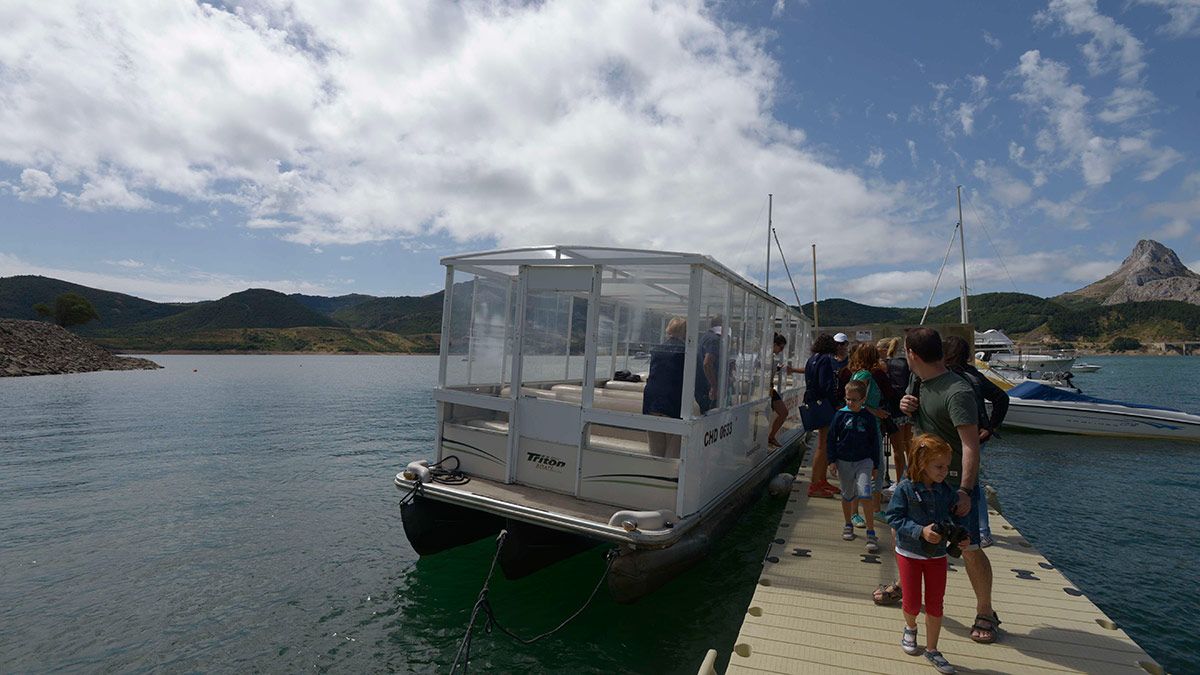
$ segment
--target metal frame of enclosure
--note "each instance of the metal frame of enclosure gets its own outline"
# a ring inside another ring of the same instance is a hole
[[[772,336],[777,331],[789,339],[780,359],[798,366],[809,350],[811,324],[802,314],[709,257],[696,254],[583,246],[542,246],[452,256],[442,259],[446,274],[438,383],[438,461],[455,454],[468,474],[502,483],[527,485],[595,502],[637,509],[670,509],[681,517],[698,512],[738,485],[742,478],[775,456],[766,439],[771,418]],[[681,419],[642,414],[642,385],[614,379],[617,370],[646,374],[649,354],[661,341],[671,318],[687,319]],[[698,357],[700,338],[720,318],[716,406],[702,415],[693,395],[697,379],[713,388]],[[803,386],[802,377],[785,375],[779,392],[794,414]]]

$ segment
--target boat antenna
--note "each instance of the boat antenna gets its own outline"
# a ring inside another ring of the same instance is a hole
[[[969,323],[968,297],[968,286],[965,249],[965,233],[963,229],[962,202],[961,195],[962,185],[957,185],[957,197],[959,218],[958,223],[958,230],[961,249],[962,274],[961,317],[961,323],[965,324]]]
[[[919,325],[924,325],[925,321],[939,285],[946,266],[948,262],[948,258],[960,228],[956,225],[954,230],[934,285],[926,305]]]
[[[766,273],[765,290],[769,296],[771,247],[773,230],[772,219],[773,194],[768,193],[768,232],[766,248]]]

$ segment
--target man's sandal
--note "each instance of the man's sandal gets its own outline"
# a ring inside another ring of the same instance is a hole
[[[890,584],[880,584],[873,593],[873,600],[876,605],[894,605],[902,600],[902,589],[898,583],[892,583]]]
[[[977,615],[974,623],[971,627],[971,631],[970,638],[977,643],[988,644],[996,642],[998,635],[998,627],[1001,623],[997,614],[993,611],[992,616]]]

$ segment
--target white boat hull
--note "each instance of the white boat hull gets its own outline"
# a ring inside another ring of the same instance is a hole
[[[1050,371],[1070,371],[1075,363],[1075,357],[1067,356],[1035,355],[1022,355],[1007,353],[996,353],[991,356],[989,363],[996,365],[1022,369],[1035,372]]]
[[[1013,397],[1003,426],[1062,433],[1135,438],[1159,438],[1192,441],[1200,441],[1200,416],[1179,412],[1129,407],[1119,405],[1087,404],[1062,401],[1035,401]]]

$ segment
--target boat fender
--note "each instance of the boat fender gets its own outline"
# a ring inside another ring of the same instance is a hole
[[[621,527],[627,531],[646,530],[662,530],[673,526],[678,519],[673,511],[665,509],[653,511],[636,511],[624,510],[614,513],[610,519],[608,525],[614,527]]]
[[[427,459],[410,462],[402,474],[405,479],[411,481],[415,481],[422,484],[429,482],[430,472]]]
[[[774,496],[780,496],[790,493],[795,478],[792,474],[786,473],[781,473],[772,478],[768,486],[769,493]]]

